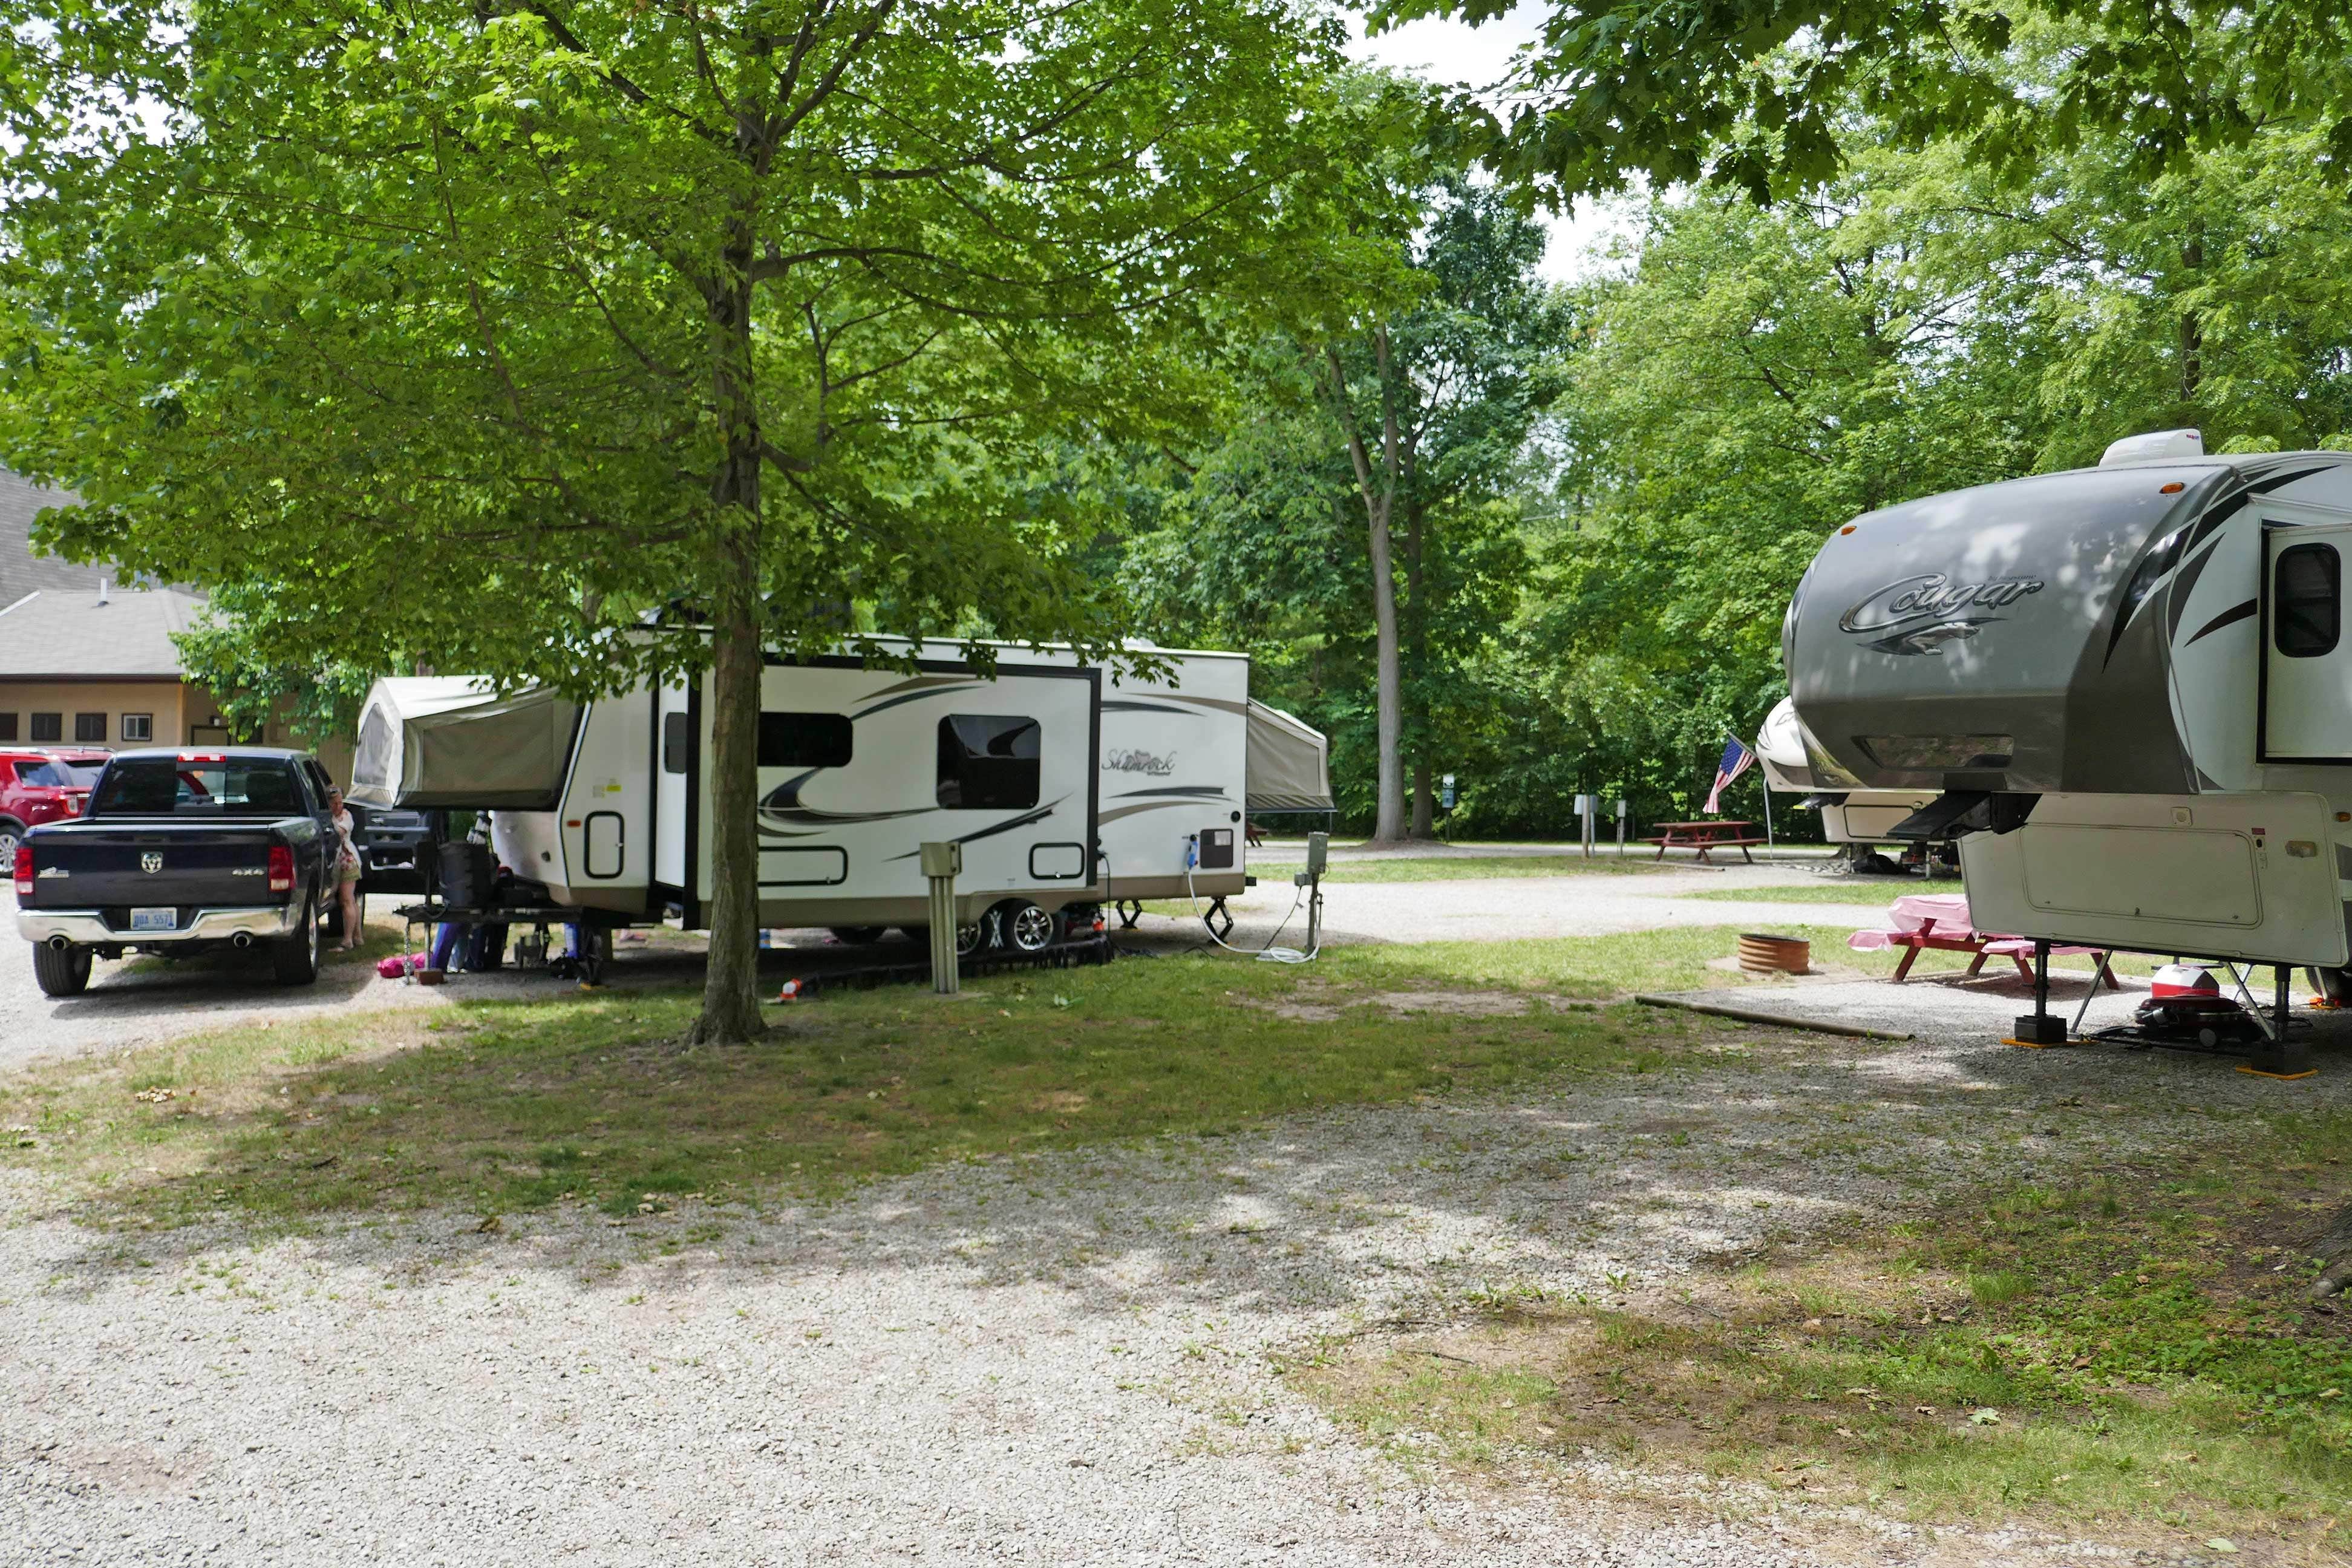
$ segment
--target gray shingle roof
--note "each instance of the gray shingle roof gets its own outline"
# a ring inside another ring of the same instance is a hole
[[[78,503],[74,493],[40,487],[13,472],[0,468],[0,607],[16,602],[28,593],[45,589],[94,589],[101,579],[117,580],[122,574],[107,565],[79,566],[56,556],[32,554],[27,539],[34,519],[47,507]]]
[[[170,634],[186,629],[205,602],[200,596],[168,588],[139,592],[110,591],[103,603],[95,589],[40,590],[0,608],[0,679],[111,676],[179,678],[182,667]]]

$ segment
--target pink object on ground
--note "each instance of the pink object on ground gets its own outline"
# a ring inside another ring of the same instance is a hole
[[[411,955],[392,955],[379,961],[375,968],[380,978],[398,979],[424,966],[428,955],[421,952]]]

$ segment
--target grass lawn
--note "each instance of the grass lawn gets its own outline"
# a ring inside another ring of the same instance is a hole
[[[92,1219],[171,1224],[224,1208],[289,1222],[307,1215],[440,1205],[497,1213],[577,1198],[621,1214],[683,1194],[812,1194],[945,1160],[1165,1132],[1213,1131],[1297,1110],[1496,1089],[1533,1075],[1655,1070],[1719,1024],[1582,1003],[1646,986],[1700,984],[1733,934],[1719,931],[1575,942],[1336,950],[1306,970],[1193,955],[976,981],[953,999],[909,988],[842,993],[772,1010],[775,1036],[746,1050],[682,1050],[696,992],[614,989],[241,1026],[162,1046],[51,1064],[0,1080],[0,1122],[17,1129],[0,1159],[61,1175]]]
[[[625,1213],[681,1193],[816,1193],[944,1160],[1161,1132],[1210,1131],[1300,1110],[1503,1088],[1529,1075],[1652,1069],[1727,1024],[1597,1004],[1642,991],[1744,984],[1738,973],[1709,966],[1734,951],[1738,928],[1712,926],[1601,937],[1339,948],[1303,969],[1196,954],[976,981],[955,999],[909,988],[835,994],[772,1011],[776,1035],[742,1051],[679,1049],[698,994],[682,989],[575,992],[239,1026],[160,1046],[49,1064],[0,1079],[0,1124],[18,1128],[0,1160],[57,1173],[91,1202],[90,1216],[173,1224],[223,1206],[276,1216],[439,1204],[496,1212],[578,1198]],[[1842,928],[1799,928],[1824,960],[1886,973],[1892,955],[1846,952]],[[1959,955],[1926,954],[1920,968],[1958,969]]]
[[[1350,1426],[1393,1443],[1399,1455],[1513,1484],[1528,1453],[1598,1450],[1647,1472],[1674,1468],[1913,1521],[2020,1519],[2194,1548],[2222,1539],[2266,1562],[2344,1563],[2352,1543],[2352,1306],[2316,1309],[2303,1297],[2315,1266],[2295,1247],[2352,1197],[2352,1119],[2249,1118],[2227,1145],[2063,1188],[2028,1187],[1692,1282],[1690,1289],[1643,1304],[1523,1300],[1469,1331],[1419,1341],[1337,1342],[1292,1363],[1285,1375]]]

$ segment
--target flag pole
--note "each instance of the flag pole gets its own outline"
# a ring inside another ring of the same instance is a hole
[[[1763,790],[1764,810],[1764,823],[1766,826],[1768,849],[1773,847],[1773,831],[1770,804],[1771,793],[1768,773],[1764,765],[1760,752],[1740,741],[1735,732],[1727,730],[1727,735],[1735,743],[1748,750],[1756,768]]]

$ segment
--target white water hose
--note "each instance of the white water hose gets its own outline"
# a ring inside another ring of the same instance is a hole
[[[1185,859],[1185,879],[1195,918],[1200,918],[1212,941],[1227,951],[1262,962],[1297,964],[1312,962],[1319,953],[1319,938],[1309,951],[1274,946],[1275,942],[1308,896],[1306,885],[1299,884],[1293,904],[1262,949],[1253,952],[1225,942],[1209,924],[1201,910],[1192,877],[1198,859],[1198,837],[1188,835]]]

